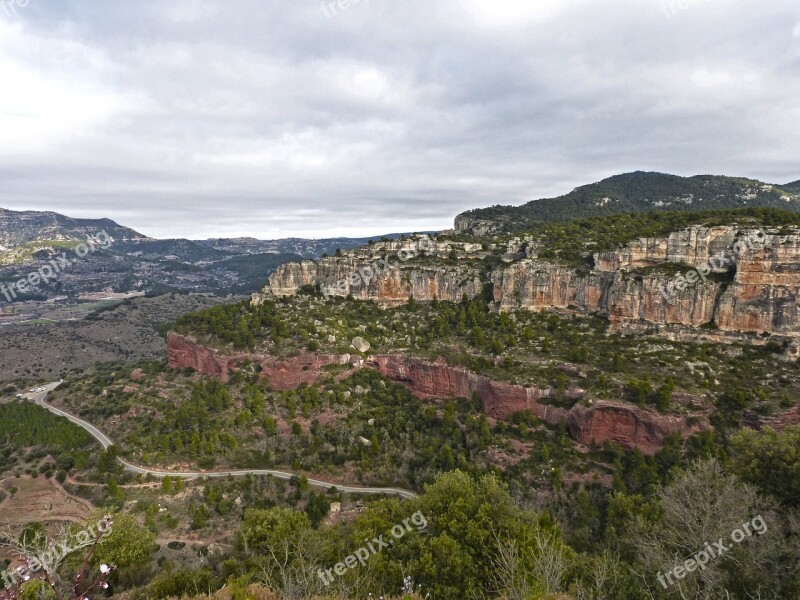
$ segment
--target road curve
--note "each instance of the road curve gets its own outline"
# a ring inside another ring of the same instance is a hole
[[[267,475],[284,480],[290,480],[296,474],[272,470],[242,470],[203,472],[176,472],[151,469],[133,464],[119,458],[120,463],[129,471],[144,475],[150,475],[160,478],[168,476],[184,479],[193,479],[202,477],[215,478],[238,477],[250,475]],[[111,439],[93,425],[71,414],[52,406],[46,402],[47,394],[60,385],[60,381],[43,386],[43,392],[23,394],[22,396],[57,415],[65,418],[89,432],[106,449],[114,444]],[[382,488],[360,487],[341,485],[314,479],[307,479],[310,486],[328,489],[335,487],[341,492],[357,494],[398,496],[404,499],[412,499],[418,497],[414,492],[397,488]]]

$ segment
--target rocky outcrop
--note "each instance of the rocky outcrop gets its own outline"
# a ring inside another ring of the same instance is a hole
[[[379,260],[371,261],[352,258],[337,258],[329,257],[318,262],[306,261],[281,266],[269,277],[269,285],[253,297],[253,302],[257,304],[270,297],[295,295],[304,285],[321,286],[324,295],[345,297],[349,295],[358,300],[370,300],[392,306],[404,304],[412,297],[420,301],[429,301],[435,299],[459,302],[466,293],[470,298],[480,293],[482,286],[478,270],[469,266],[443,266],[404,264],[389,260],[389,268]]]
[[[221,355],[218,351],[199,344],[193,339],[171,331],[167,338],[167,358],[169,367],[175,369],[190,368],[202,374],[217,377],[227,382],[232,364],[243,362],[248,355],[227,356]]]
[[[332,355],[304,354],[286,359],[246,354],[227,356],[199,344],[192,339],[173,332],[168,337],[168,358],[170,367],[179,369],[190,367],[201,373],[227,381],[231,372],[249,363],[261,366],[261,376],[268,379],[271,387],[279,391],[295,389],[304,383],[310,385],[317,383],[327,375],[323,367],[334,364],[350,364],[372,368],[388,378],[404,385],[420,398],[470,398],[477,393],[487,416],[500,420],[507,420],[516,413],[529,410],[545,422],[555,424],[565,418],[572,436],[580,443],[589,444],[593,440],[600,444],[608,439],[627,448],[638,448],[647,454],[657,451],[666,436],[676,433],[689,435],[708,427],[707,419],[699,419],[696,424],[690,424],[690,417],[667,416],[623,403],[599,402],[589,408],[577,403],[570,411],[550,404],[556,393],[552,388],[527,387],[492,380],[461,367],[453,367],[441,361],[431,362],[411,357],[384,355],[371,357],[366,363],[349,355]],[[584,398],[584,391],[573,387],[564,396],[577,402]]]
[[[696,226],[671,233],[667,238],[640,238],[615,251],[599,253],[595,256],[595,266],[598,271],[615,272],[619,270],[650,267],[666,263],[679,264],[699,269],[709,264],[713,256],[730,250],[735,242],[744,232],[737,235],[737,227],[727,226],[710,227]],[[728,267],[714,269],[718,272],[726,272]]]
[[[735,278],[721,297],[715,321],[722,331],[752,331],[779,334],[796,334],[800,328],[798,304],[798,291],[800,287],[800,235],[782,235],[770,234],[765,237],[764,243],[747,249],[739,257]]]
[[[626,448],[637,448],[647,454],[653,454],[661,448],[666,437],[676,434],[686,437],[709,428],[707,419],[700,419],[684,416],[668,416],[647,410],[643,410],[625,403],[603,401],[588,407],[578,404],[571,409],[567,416],[567,423],[572,437],[585,444],[594,442],[601,444],[607,440],[618,444]]]
[[[310,385],[317,383],[327,375],[323,368],[330,365],[345,365],[359,362],[361,360],[350,355],[335,355],[304,353],[297,356],[285,359],[252,354],[223,355],[218,351],[199,344],[191,338],[171,331],[167,340],[168,367],[177,369],[190,368],[204,375],[216,377],[225,382],[229,381],[230,373],[248,363],[258,365],[261,377],[269,380],[270,387],[279,391],[295,389],[304,383]]]
[[[664,238],[642,238],[616,250],[594,255],[594,269],[581,269],[536,258],[535,246],[519,238],[510,242],[506,266],[498,267],[490,274],[496,308],[500,310],[529,310],[560,309],[605,315],[618,330],[632,332],[653,328],[667,330],[673,339],[704,337],[718,341],[746,341],[764,344],[763,333],[775,336],[797,349],[800,332],[800,234],[796,231],[782,232],[732,225],[728,226],[697,226],[677,231]],[[320,286],[326,296],[348,296],[396,307],[412,298],[423,301],[436,299],[457,302],[465,295],[473,298],[483,290],[477,260],[487,254],[479,244],[441,242],[423,236],[409,240],[386,241],[315,262],[307,261],[282,266],[270,277],[269,285],[252,299],[256,304],[268,297],[292,295],[305,285]],[[478,227],[467,215],[461,229]],[[453,251],[461,259],[457,264],[451,260]]]
[[[706,417],[669,416],[620,402],[598,402],[588,407],[577,402],[569,411],[540,401],[554,398],[554,390],[526,387],[495,381],[471,372],[465,368],[453,367],[441,362],[432,363],[419,359],[397,356],[376,356],[367,361],[369,365],[385,376],[406,386],[416,395],[423,398],[459,397],[470,398],[475,392],[481,398],[484,411],[488,416],[501,420],[508,420],[514,413],[529,410],[544,421],[554,424],[565,418],[571,435],[576,441],[588,445],[594,440],[598,445],[608,440],[627,448],[639,448],[643,453],[652,454],[661,448],[666,437],[673,434],[688,436],[709,428],[709,423]],[[571,400],[581,400],[584,396],[583,390],[573,389],[565,394]]]
[[[597,313],[607,316],[618,328],[630,331],[658,326],[682,326],[686,335],[693,328],[704,326],[717,331],[718,340],[741,338],[741,334],[770,334],[792,339],[800,335],[800,236],[795,232],[784,234],[734,226],[719,227],[694,227],[674,233],[664,239],[641,239],[615,251],[595,254],[595,269],[586,271],[529,258],[493,272],[495,301],[502,310],[519,309],[538,310],[555,308]]]
[[[470,262],[483,258],[488,254],[480,244],[460,242],[440,242],[427,236],[419,236],[406,240],[390,240],[343,252],[340,256],[326,257],[318,261],[305,261],[283,265],[270,276],[268,285],[251,299],[256,305],[271,297],[295,295],[304,286],[319,287],[325,296],[353,297],[358,300],[368,300],[391,306],[404,304],[412,297],[423,302],[435,299],[457,302],[464,296],[473,297],[482,291],[479,269]],[[457,264],[453,261],[454,255],[462,262]]]
[[[526,309],[530,310],[565,309],[604,314],[613,323],[632,321],[643,321],[651,323],[678,324],[694,327],[705,325],[713,320],[718,296],[721,290],[721,284],[710,282],[706,285],[671,291],[673,296],[669,303],[661,292],[669,282],[667,276],[656,274],[637,275],[623,271],[582,273],[573,268],[528,259],[493,273],[494,297],[500,310]]]
[[[486,237],[501,230],[500,224],[492,221],[471,216],[469,213],[463,213],[456,217],[454,226],[457,233],[471,235],[479,237]]]
[[[530,409],[536,416],[547,422],[556,423],[566,415],[566,410],[538,402],[553,396],[553,390],[519,386],[491,380],[487,377],[478,375],[464,368],[450,366],[443,362],[431,362],[409,357],[389,355],[371,357],[366,364],[388,378],[405,385],[416,395],[423,398],[471,398],[476,392],[482,401],[484,411],[488,416],[505,421],[513,414]],[[568,394],[577,400],[583,396],[583,391],[573,390]]]

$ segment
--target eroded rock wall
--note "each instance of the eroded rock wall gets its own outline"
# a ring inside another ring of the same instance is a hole
[[[364,366],[374,369],[388,378],[404,385],[420,398],[470,398],[476,392],[488,417],[506,421],[515,413],[530,410],[544,421],[553,424],[565,419],[573,439],[588,445],[593,439],[599,444],[611,440],[627,448],[638,448],[646,453],[656,452],[661,446],[665,437],[671,434],[689,435],[708,427],[707,419],[699,419],[693,425],[688,417],[667,416],[624,403],[598,402],[589,407],[577,404],[569,411],[546,403],[554,394],[554,390],[520,386],[492,380],[463,368],[450,366],[443,362],[431,362],[411,357],[383,355],[370,358]],[[326,374],[323,367],[333,364],[352,364],[361,367],[359,358],[348,355],[330,355],[304,354],[287,359],[247,354],[224,356],[217,351],[205,347],[187,337],[172,332],[168,338],[169,365],[173,368],[190,367],[203,374],[229,380],[229,370],[238,368],[247,361],[260,365],[262,376],[268,378],[271,386],[278,390],[296,389],[302,382],[310,385],[320,381]],[[574,388],[567,392],[567,397],[577,401],[585,398],[582,390]]]
[[[606,316],[620,329],[633,330],[654,325],[684,326],[688,328],[708,327],[722,332],[719,339],[724,340],[726,333],[770,334],[792,338],[800,334],[800,236],[795,233],[764,232],[758,228],[722,227],[694,227],[671,234],[668,238],[638,240],[621,249],[595,255],[595,269],[587,271],[529,258],[492,273],[497,305],[503,310],[518,309],[538,310],[556,308],[598,313]],[[696,268],[695,281],[676,286],[676,276],[687,276]]]
[[[325,366],[351,364],[359,359],[348,354],[340,355],[305,353],[291,358],[285,359],[246,353],[230,355],[223,355],[219,351],[205,347],[189,337],[171,331],[167,340],[168,366],[176,369],[191,368],[201,374],[216,377],[225,382],[229,380],[231,372],[248,362],[259,365],[261,377],[268,379],[271,387],[279,391],[295,389],[303,383],[312,385],[320,381],[326,374],[323,370]]]
[[[411,242],[386,242],[362,249],[347,252],[342,256],[322,258],[319,262],[307,261],[282,265],[270,276],[268,285],[259,293],[253,296],[253,303],[258,304],[270,297],[295,295],[304,285],[320,286],[324,295],[346,297],[351,294],[355,299],[374,301],[391,306],[404,304],[413,296],[416,300],[425,301],[436,299],[446,301],[459,302],[465,294],[471,298],[482,291],[478,268],[467,263],[449,264],[443,260],[454,250],[460,259],[476,259],[483,255],[480,245],[467,243],[453,244],[438,243],[425,238]]]
[[[614,442],[626,448],[637,448],[647,454],[653,454],[659,450],[668,436],[676,434],[686,437],[709,428],[709,423],[705,418],[693,419],[687,416],[677,416],[665,415],[648,410],[644,410],[621,402],[600,401],[589,407],[577,404],[567,413],[567,421],[571,436],[585,444],[589,444],[593,440],[600,445],[606,440]]]

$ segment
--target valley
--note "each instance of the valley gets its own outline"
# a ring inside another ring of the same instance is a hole
[[[683,480],[694,490],[735,480],[736,489],[771,499],[770,526],[782,530],[785,543],[771,543],[769,556],[782,554],[800,533],[786,518],[794,503],[793,462],[768,463],[771,455],[753,453],[765,444],[796,445],[800,375],[797,369],[800,213],[765,207],[611,214],[556,221],[508,219],[495,207],[492,227],[459,216],[455,230],[375,240],[325,256],[277,265],[252,294],[151,294],[75,309],[54,309],[48,322],[6,325],[0,346],[6,397],[0,406],[1,468],[7,480],[35,487],[37,478],[53,479],[73,501],[115,512],[138,541],[143,565],[172,564],[167,571],[126,572],[115,584],[132,590],[152,579],[147,589],[164,599],[190,581],[213,585],[253,567],[250,541],[264,522],[274,522],[273,543],[287,543],[278,523],[294,523],[304,542],[290,551],[292,559],[327,565],[368,532],[387,531],[401,515],[424,513],[438,535],[458,540],[461,559],[481,561],[487,574],[500,568],[495,545],[485,553],[465,538],[459,497],[469,498],[469,521],[485,511],[506,511],[484,523],[484,535],[500,521],[507,535],[540,535],[557,522],[548,552],[614,572],[612,580],[562,572],[568,597],[630,598],[648,558],[634,549],[639,528],[657,528],[669,517],[651,513]],[[357,570],[334,581],[341,593],[382,589],[396,568],[416,568],[402,546],[362,580]],[[452,566],[451,558],[440,557],[431,576],[416,570],[414,580],[444,598],[460,598],[462,583],[438,581]],[[331,591],[301,569],[292,576],[306,598]],[[755,508],[749,496],[736,493],[736,516]],[[436,540],[421,532],[409,542],[425,553]],[[669,283],[694,270],[705,276],[681,287]],[[280,591],[288,580],[265,575],[258,581]],[[57,377],[64,381],[35,394],[27,389]],[[475,570],[470,585],[485,586],[492,576]],[[783,474],[779,482],[761,476],[768,464]],[[243,240],[254,261],[263,247]],[[70,519],[55,512],[48,528]]]

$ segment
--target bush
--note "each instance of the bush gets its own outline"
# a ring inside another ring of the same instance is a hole
[[[172,597],[193,596],[204,593],[210,593],[218,587],[218,583],[212,571],[208,569],[182,569],[171,572],[163,572],[157,575],[152,585],[153,598],[160,599]]]

